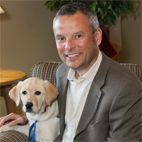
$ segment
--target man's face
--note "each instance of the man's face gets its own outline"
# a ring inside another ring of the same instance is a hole
[[[99,51],[98,46],[100,43],[97,42],[98,38],[98,37],[96,33],[98,30],[100,35],[101,34],[101,30],[99,28],[94,34],[87,18],[83,13],[79,12],[78,12],[73,15],[71,15],[59,16],[54,22],[53,28],[54,32],[57,49],[60,57],[63,62],[68,66],[76,71],[81,75],[85,74],[91,67],[97,59]]]

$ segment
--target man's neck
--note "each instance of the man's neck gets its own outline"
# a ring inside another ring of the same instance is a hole
[[[75,71],[75,72],[75,77],[78,81],[79,75],[77,71]]]

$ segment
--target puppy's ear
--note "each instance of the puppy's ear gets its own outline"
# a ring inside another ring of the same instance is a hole
[[[21,86],[22,82],[20,81],[18,84],[9,91],[9,95],[12,100],[15,101],[17,107],[20,103],[20,94]]]
[[[51,104],[56,97],[58,96],[58,91],[56,87],[55,89],[55,85],[54,87],[49,81],[44,81],[44,86],[46,94],[46,102],[48,105],[52,105]]]

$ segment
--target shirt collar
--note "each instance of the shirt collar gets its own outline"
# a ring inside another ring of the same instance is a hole
[[[73,81],[78,82],[79,80],[79,82],[85,79],[86,79],[90,82],[92,82],[98,70],[102,60],[102,54],[99,50],[99,54],[98,57],[96,61],[93,65],[89,70],[89,71],[84,74],[84,75],[79,77],[78,80],[75,78],[75,71],[74,70],[70,68],[70,70],[69,70],[67,78],[71,81]]]

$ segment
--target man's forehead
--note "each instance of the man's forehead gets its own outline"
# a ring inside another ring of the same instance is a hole
[[[57,17],[54,21],[53,26],[54,31],[56,28],[64,29],[64,26],[67,26],[65,25],[69,26],[70,25],[75,27],[76,26],[80,27],[77,25],[82,25],[83,26],[84,24],[84,27],[86,23],[90,25],[88,20],[86,16],[82,13],[77,13],[73,15],[66,15]]]
[[[69,14],[65,15],[59,15],[59,16],[54,18],[53,23],[54,25],[56,21],[57,24],[57,22],[61,22],[63,20],[73,19],[77,18],[82,19],[82,18],[88,20],[86,15],[84,13],[80,12],[77,12],[72,15]]]

